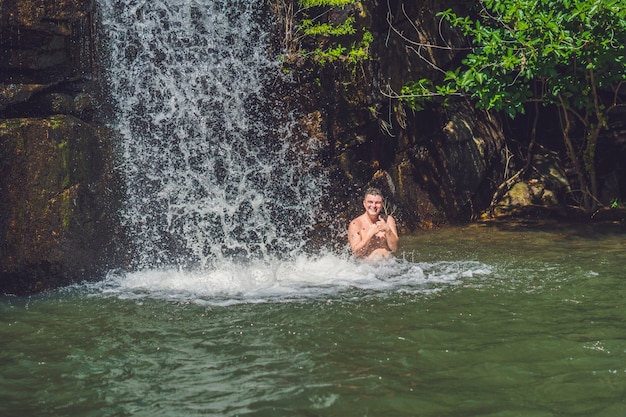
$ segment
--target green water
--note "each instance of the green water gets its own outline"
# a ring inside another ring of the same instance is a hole
[[[626,317],[625,300],[626,234],[622,229],[596,232],[583,228],[520,231],[473,226],[424,232],[402,240],[403,258],[384,266],[353,267],[370,278],[365,283],[345,272],[345,265],[336,259],[298,264],[293,276],[323,275],[298,286],[285,277],[250,293],[240,290],[211,296],[205,289],[213,283],[192,278],[182,291],[172,287],[153,289],[162,279],[119,291],[120,283],[107,286],[79,286],[32,297],[4,296],[0,301],[0,416],[557,416],[626,416]],[[335,284],[333,274],[342,275]]]

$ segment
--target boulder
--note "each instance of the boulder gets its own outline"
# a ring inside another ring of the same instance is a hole
[[[0,5],[0,292],[23,294],[55,287],[79,280],[96,278],[112,264],[113,241],[119,197],[119,187],[112,170],[113,156],[110,132],[96,121],[99,91],[94,80],[95,40],[93,36],[95,2],[91,0],[1,0]]]
[[[112,159],[108,143],[109,132],[70,116],[58,115],[42,119],[7,119],[0,122],[0,202],[0,239],[3,243],[0,247],[0,291],[19,293],[26,293],[91,278],[100,273],[110,257],[109,240],[115,226],[114,217],[118,200],[111,186],[114,181],[109,163]]]

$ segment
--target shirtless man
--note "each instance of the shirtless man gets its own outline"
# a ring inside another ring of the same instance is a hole
[[[397,251],[399,241],[395,219],[391,216],[384,216],[381,212],[383,205],[383,198],[381,193],[378,189],[370,188],[366,192],[363,202],[365,213],[351,221],[348,230],[348,237],[351,249],[356,258],[361,258],[372,260],[389,257],[391,253]]]

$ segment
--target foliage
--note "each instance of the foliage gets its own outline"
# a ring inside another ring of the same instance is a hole
[[[351,4],[357,2],[354,0],[300,0],[299,2],[302,7],[308,8],[324,6],[337,7],[342,7],[346,5]]]
[[[306,36],[334,36],[353,35],[357,32],[353,25],[355,21],[354,17],[349,17],[341,25],[333,25],[329,23],[315,23],[313,19],[304,19],[299,26]]]
[[[615,209],[619,208],[620,204],[620,202],[618,198],[614,198],[611,202],[610,204],[610,208]]]
[[[476,3],[476,17],[460,16],[451,10],[441,12],[439,16],[461,31],[469,41],[468,52],[459,67],[446,72],[442,84],[437,86],[425,80],[407,84],[399,97],[418,110],[426,98],[456,94],[469,95],[479,109],[502,111],[513,118],[525,110],[524,105],[531,100],[560,108],[562,131],[568,153],[578,172],[584,206],[591,208],[595,206],[596,184],[594,161],[596,144],[600,131],[606,127],[608,115],[615,107],[623,105],[619,100],[620,88],[626,81],[626,8],[623,0],[481,0]],[[578,147],[571,135],[575,121],[584,127]]]
[[[447,73],[445,79],[462,91],[470,93],[480,108],[502,110],[511,116],[523,111],[523,104],[532,97],[553,104],[561,104],[559,96],[566,100],[566,107],[584,110],[593,108],[589,71],[596,72],[596,87],[608,87],[624,79],[626,28],[626,8],[620,6],[623,1],[613,0],[580,1],[575,0],[484,0],[479,19],[458,16],[450,10],[439,14],[471,39],[471,51],[463,62],[463,66]],[[543,81],[542,89],[537,92],[534,88],[536,80]]]
[[[329,17],[335,9],[353,5],[355,10],[360,10],[360,2],[356,0],[299,0],[295,6],[293,0],[283,0],[278,2],[281,6],[279,12],[285,23],[285,53],[288,59],[298,56],[304,57],[322,65],[337,61],[349,64],[354,64],[369,59],[369,47],[373,40],[373,35],[367,30],[358,31],[355,27],[356,19],[354,11],[339,21],[331,21]],[[303,44],[323,45],[311,49]]]

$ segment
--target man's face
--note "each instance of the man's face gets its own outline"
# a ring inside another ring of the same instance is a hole
[[[382,208],[383,202],[382,197],[378,195],[376,196],[367,194],[365,198],[364,202],[363,202],[366,212],[371,215],[378,215]]]

